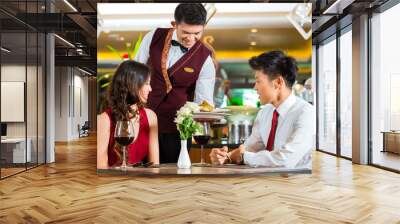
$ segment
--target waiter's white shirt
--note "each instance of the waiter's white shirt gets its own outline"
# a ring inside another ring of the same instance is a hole
[[[200,103],[204,100],[214,105],[213,99],[216,71],[211,56],[209,56],[205,61],[199,74],[195,89],[194,102]],[[151,43],[155,30],[152,30],[144,36],[142,42],[136,55],[135,56],[134,60],[143,63],[147,63],[149,56],[150,47]],[[179,46],[171,46],[168,54],[167,63],[167,68],[169,68],[177,62],[185,53],[182,52]],[[177,38],[176,29],[173,33],[172,39],[178,41]]]
[[[292,168],[299,167],[311,169],[311,155],[312,151],[315,147],[315,120],[314,107],[305,101],[291,94],[277,109],[272,104],[266,105],[263,109],[259,111],[253,125],[251,136],[244,143],[245,150],[244,155],[244,163],[253,166],[264,166]],[[275,136],[273,151],[267,151],[266,147],[272,123],[272,117],[275,109],[279,112],[278,124]]]

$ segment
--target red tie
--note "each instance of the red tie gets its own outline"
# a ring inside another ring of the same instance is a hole
[[[268,139],[266,150],[271,151],[273,150],[275,135],[278,123],[278,117],[279,115],[277,111],[275,109],[274,111],[272,121],[271,127]]]

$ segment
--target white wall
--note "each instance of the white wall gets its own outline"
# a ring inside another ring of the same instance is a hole
[[[2,81],[16,82],[17,81],[26,83],[26,108],[24,103],[21,111],[24,115],[26,109],[27,120],[23,122],[7,122],[7,138],[25,138],[25,134],[29,140],[32,158],[31,162],[36,162],[37,158],[39,163],[44,163],[44,144],[45,146],[44,137],[44,111],[43,113],[44,105],[44,88],[43,77],[44,75],[40,66],[27,66],[19,64],[3,64],[1,67],[1,75]],[[13,113],[12,108],[1,107],[2,112]],[[24,94],[24,90],[20,90],[22,95]],[[25,80],[26,76],[28,80]],[[3,98],[8,96],[2,96]]]
[[[1,80],[4,81],[14,81],[25,82],[26,69],[25,65],[2,65],[1,68]],[[7,123],[7,137],[17,137],[15,138],[25,137],[25,123],[23,122],[9,122],[11,123]],[[7,108],[1,108],[1,110],[7,110]],[[28,70],[30,69],[29,67]]]
[[[83,125],[85,121],[88,121],[88,78],[86,77],[81,76],[82,73],[79,73],[80,75],[76,75],[74,76],[74,103],[73,114],[72,127],[73,127],[72,131],[72,135],[76,137],[78,136],[78,130],[77,128],[78,124]],[[75,75],[76,73],[78,71],[80,70],[76,70],[75,71]]]
[[[68,94],[69,90],[68,90],[70,82],[69,79],[70,79],[67,67],[56,67],[55,70],[55,141],[68,141],[68,119],[69,115],[68,108],[68,102],[69,98]]]
[[[70,67],[56,67],[55,100],[55,124],[56,128],[55,137],[55,141],[67,141],[79,138],[78,128],[78,124],[83,125],[88,119],[88,78],[84,76],[84,73],[80,72],[78,69]]]

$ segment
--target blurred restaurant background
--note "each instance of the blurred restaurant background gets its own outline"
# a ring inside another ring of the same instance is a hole
[[[247,61],[252,57],[271,50],[281,50],[298,61],[299,72],[292,92],[312,103],[313,97],[311,69],[312,43],[311,32],[311,14],[312,4],[308,3],[301,4],[297,3],[271,4],[265,3],[204,3],[207,13],[207,25],[201,41],[213,52],[213,58],[216,69],[216,82],[214,88],[214,103],[216,108],[227,108],[231,111],[231,115],[226,117],[226,121],[211,124],[212,133],[206,155],[212,146],[229,143],[231,147],[236,147],[247,139],[251,133],[252,125],[258,111],[261,106],[256,92],[253,88],[255,81],[254,74]],[[97,50],[98,66],[98,112],[102,111],[105,106],[105,94],[112,75],[119,63],[123,60],[133,58],[143,36],[148,32],[159,27],[171,28],[171,23],[174,19],[174,13],[177,3],[157,4],[140,3],[136,4],[111,4],[103,3],[98,5]],[[193,162],[198,160],[197,150],[191,150],[190,155]],[[296,29],[296,24],[300,25],[301,30]],[[308,37],[305,31],[309,32]]]
[[[249,59],[264,52],[279,49],[298,60],[299,73],[294,91],[297,95],[312,103],[313,97],[311,74],[311,57],[312,53],[311,34],[305,39],[288,18],[293,14],[302,16],[304,29],[311,30],[311,4],[286,3],[282,4],[254,3],[206,3],[205,7],[208,12],[208,22],[201,41],[214,51],[217,68],[217,75],[214,98],[215,107],[238,106],[260,107],[258,97],[254,89],[254,74],[248,64]],[[101,111],[103,94],[116,67],[125,58],[134,58],[135,44],[140,44],[141,38],[149,31],[159,27],[171,27],[170,22],[174,20],[173,14],[177,3],[159,4],[105,4],[98,4],[98,34],[97,46],[99,93],[98,107]]]

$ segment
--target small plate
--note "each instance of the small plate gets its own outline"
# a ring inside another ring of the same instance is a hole
[[[195,115],[193,117],[194,120],[199,121],[219,121],[223,119],[225,118],[223,116],[207,115],[209,116]]]
[[[231,111],[229,109],[221,108],[217,108],[212,111],[214,113],[228,113]]]
[[[206,116],[223,116],[221,117],[226,116],[231,114],[220,112],[195,112],[194,115],[197,116],[195,115]]]

